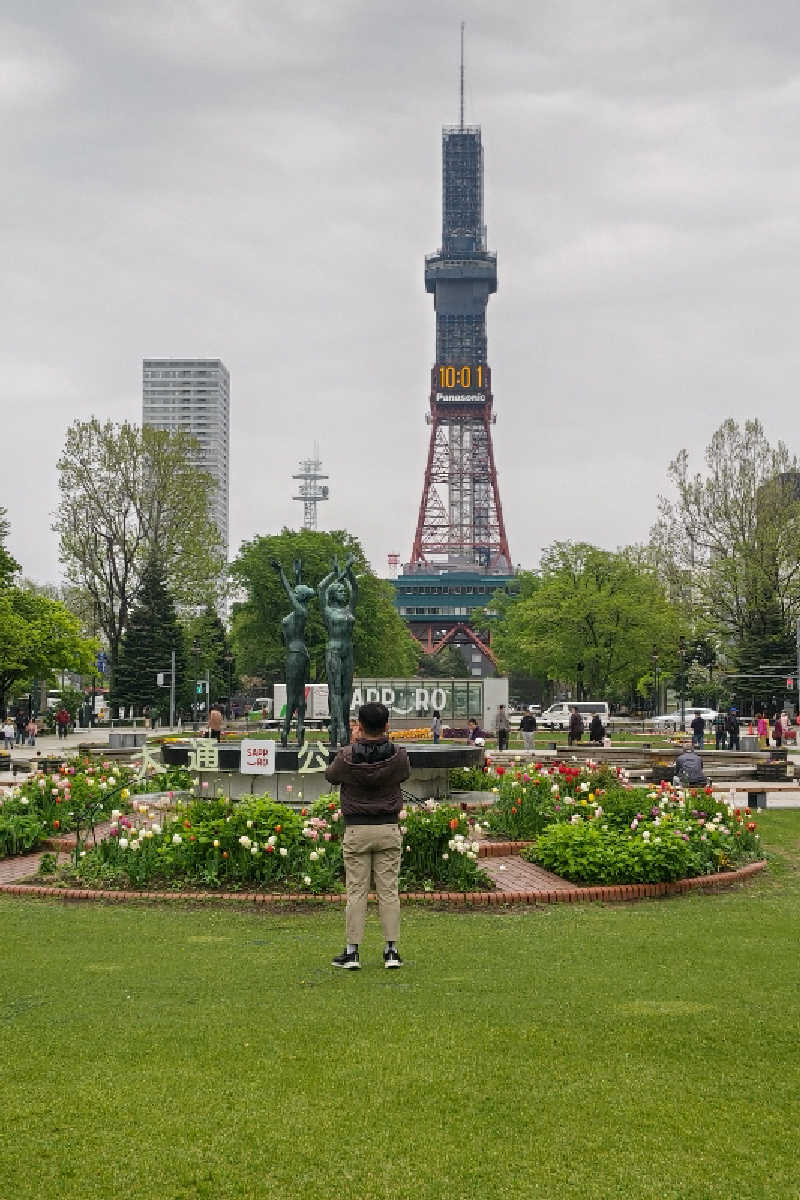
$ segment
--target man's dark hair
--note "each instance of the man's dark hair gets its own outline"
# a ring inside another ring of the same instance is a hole
[[[367,735],[376,735],[384,732],[389,722],[389,710],[385,705],[379,702],[371,701],[359,707],[358,719],[363,730]]]

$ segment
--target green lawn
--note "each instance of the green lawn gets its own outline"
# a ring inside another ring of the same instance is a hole
[[[800,813],[772,813],[759,822],[772,858],[769,874],[730,893],[615,906],[570,906],[487,913],[404,911],[401,948],[408,967],[396,973],[382,971],[377,923],[371,919],[361,974],[337,973],[327,962],[344,942],[340,908],[296,915],[223,909],[82,905],[0,899],[0,1199],[117,1200],[249,1197],[432,1200],[543,1198],[726,1200],[800,1197],[796,1123],[800,1080],[800,955]]]

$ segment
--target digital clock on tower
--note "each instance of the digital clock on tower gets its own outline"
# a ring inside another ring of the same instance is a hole
[[[438,365],[438,385],[441,390],[450,390],[464,392],[475,390],[482,390],[485,384],[486,368],[484,364],[470,364]]]

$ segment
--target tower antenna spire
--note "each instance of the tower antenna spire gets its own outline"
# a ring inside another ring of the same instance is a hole
[[[460,27],[460,129],[463,130],[464,126],[464,33],[465,23],[462,19]]]

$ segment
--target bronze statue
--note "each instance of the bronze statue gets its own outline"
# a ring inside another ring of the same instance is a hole
[[[353,556],[349,555],[343,568],[333,558],[333,570],[317,585],[323,619],[328,635],[326,650],[326,666],[330,719],[330,746],[347,745],[350,741],[349,714],[351,705],[354,662],[353,642],[354,611],[358,598],[358,586],[353,570]]]
[[[281,745],[286,747],[293,714],[297,713],[297,741],[302,745],[305,735],[304,727],[306,706],[305,689],[308,673],[309,656],[305,641],[305,632],[309,600],[314,594],[313,589],[301,583],[301,559],[294,562],[295,587],[291,586],[279,561],[273,559],[272,566],[278,571],[293,610],[282,619],[282,630],[286,648],[286,709],[281,738]]]

